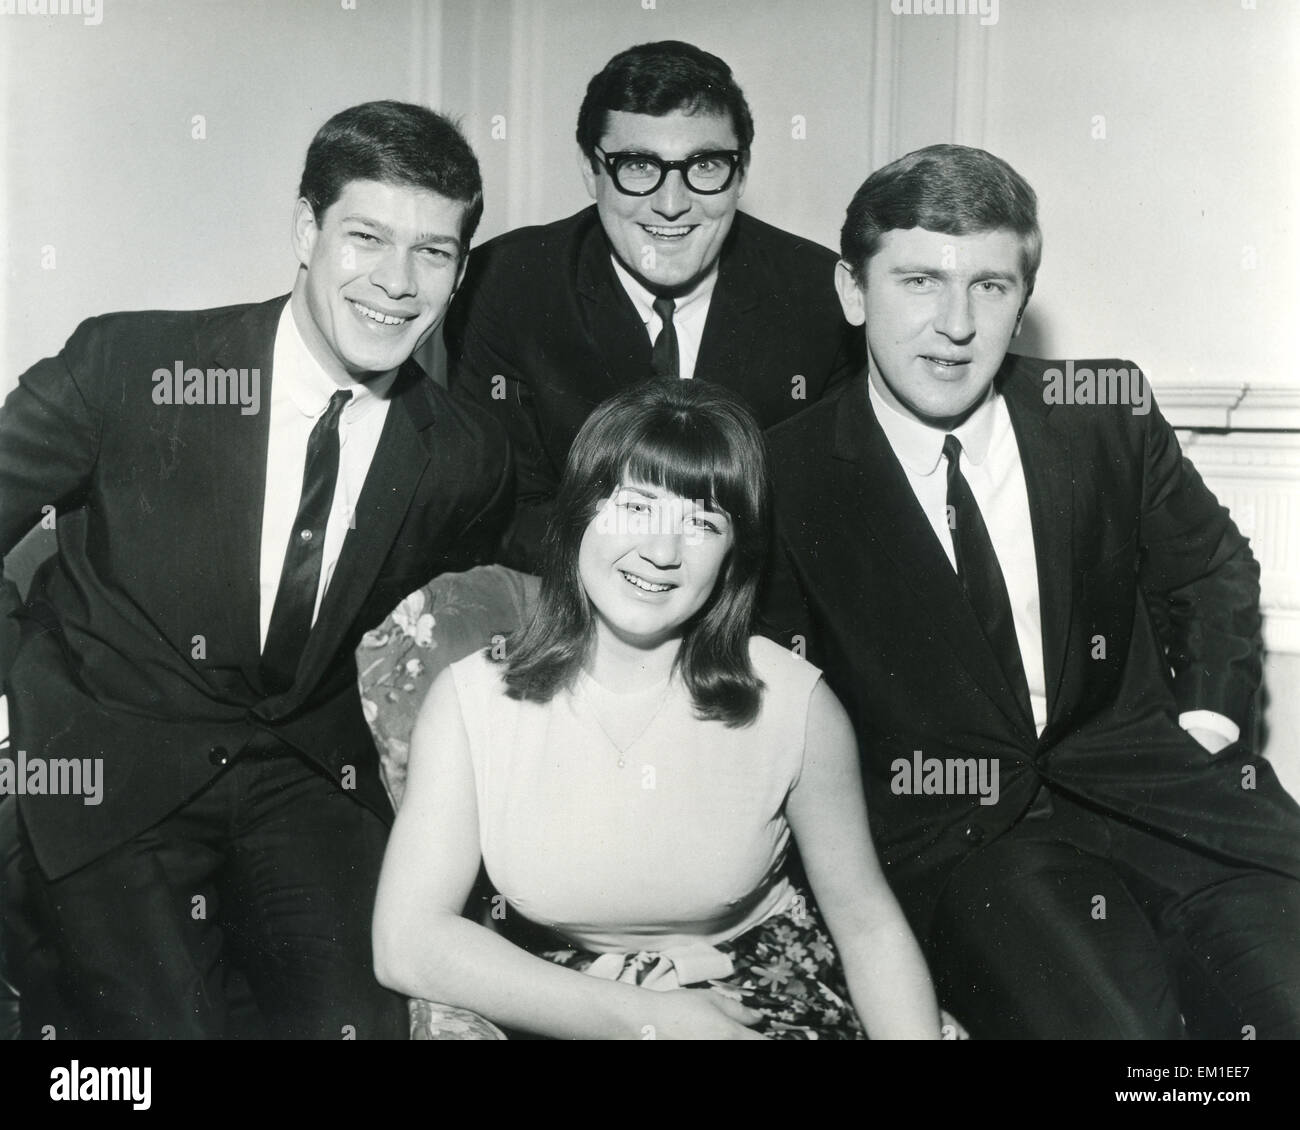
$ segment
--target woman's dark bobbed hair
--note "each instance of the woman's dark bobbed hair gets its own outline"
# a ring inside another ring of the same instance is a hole
[[[768,539],[770,497],[764,441],[757,422],[742,403],[721,387],[692,380],[655,380],[639,384],[602,403],[585,422],[570,450],[545,542],[541,594],[535,617],[509,645],[504,679],[511,698],[545,702],[574,683],[588,657],[595,633],[594,613],[579,576],[578,561],[582,538],[602,505],[620,485],[639,481],[724,511],[730,518],[735,539],[711,597],[687,625],[676,664],[700,718],[744,726],[757,716],[762,686],[749,659],[749,638]]]

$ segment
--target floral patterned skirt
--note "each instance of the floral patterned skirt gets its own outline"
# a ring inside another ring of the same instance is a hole
[[[752,1030],[775,1040],[863,1040],[867,1037],[851,1003],[838,956],[828,933],[810,899],[797,893],[789,909],[760,923],[733,940],[713,947],[719,955],[730,960],[731,974],[699,981],[700,987],[712,987],[762,1014],[762,1019]],[[653,950],[612,956],[566,949],[543,952],[540,956],[570,969],[645,987],[673,988],[692,983],[689,977],[664,978],[666,956]]]

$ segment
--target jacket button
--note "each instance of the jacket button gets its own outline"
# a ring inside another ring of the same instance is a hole
[[[964,832],[964,836],[968,844],[977,845],[983,842],[985,835],[984,829],[979,824],[970,824],[965,827]]]
[[[208,759],[211,764],[215,766],[222,766],[227,764],[230,759],[229,751],[226,747],[218,745],[211,748],[208,753]]]

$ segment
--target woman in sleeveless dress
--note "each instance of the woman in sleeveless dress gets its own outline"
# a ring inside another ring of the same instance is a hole
[[[813,666],[750,631],[768,533],[768,486],[762,436],[746,409],[722,390],[697,381],[639,385],[600,405],[575,439],[559,491],[537,613],[517,638],[451,665],[432,686],[413,731],[406,793],[383,862],[374,925],[376,973],[382,983],[407,995],[468,1009],[511,1031],[553,1038],[762,1039],[939,1038],[940,1016],[923,957],[879,866],[868,828],[854,735],[846,713]],[[495,889],[490,928],[461,916],[482,864]],[[790,874],[795,845],[810,891],[797,887]]]

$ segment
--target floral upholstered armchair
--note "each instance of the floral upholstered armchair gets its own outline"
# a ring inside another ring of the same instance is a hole
[[[383,780],[395,807],[399,806],[404,792],[410,733],[422,702],[437,675],[447,666],[487,646],[494,646],[521,626],[536,602],[539,578],[497,566],[484,566],[460,574],[444,574],[407,596],[380,626],[364,635],[356,654],[362,706],[379,750]]]
[[[539,578],[490,565],[458,574],[444,574],[405,598],[380,626],[365,635],[356,653],[362,706],[378,747],[382,777],[395,807],[399,807],[404,793],[411,731],[422,702],[439,671],[484,647],[497,645],[522,625],[536,603]],[[416,999],[410,1001],[412,1040],[506,1039],[499,1028],[469,1010]]]

